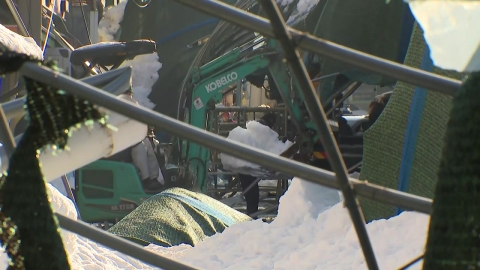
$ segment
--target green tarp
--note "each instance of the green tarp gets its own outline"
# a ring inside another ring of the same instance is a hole
[[[217,233],[220,233],[229,226],[237,223],[251,220],[251,218],[206,195],[179,188],[171,188],[150,198],[112,227],[108,232],[144,245],[153,244],[169,247],[182,244],[186,244],[194,246],[204,239]]]
[[[362,169],[360,179],[388,188],[397,189],[400,175],[403,149],[407,130],[407,124],[414,96],[415,87],[407,83],[399,82],[395,87],[391,98],[381,115],[372,127],[364,133],[364,153]],[[447,122],[452,104],[452,97],[428,90],[421,116],[419,130],[414,151],[412,165],[407,192],[424,197],[433,198],[434,191],[437,180],[437,173],[439,166]],[[415,25],[406,59],[405,64],[412,67],[419,68],[424,54],[425,44],[420,27]],[[395,213],[395,208],[366,199],[360,200],[367,221],[392,217]],[[461,75],[455,72],[442,70],[435,67],[432,72],[453,78],[460,79]]]

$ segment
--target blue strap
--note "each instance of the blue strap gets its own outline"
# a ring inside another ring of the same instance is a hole
[[[237,224],[236,220],[224,214],[210,206],[196,199],[190,197],[182,196],[168,192],[163,192],[158,195],[160,195],[167,196],[176,199],[185,203],[186,204],[196,208],[198,210],[204,212],[213,217],[219,220],[223,223],[228,226],[234,225],[236,222]]]
[[[409,187],[409,181],[413,164],[414,157],[423,110],[427,95],[427,90],[416,86],[412,101],[406,130],[401,163],[399,176],[398,187],[399,191],[407,192]],[[420,68],[427,71],[432,71],[433,67],[433,63],[430,57],[430,52],[428,46],[426,46]],[[396,207],[395,214],[396,216],[405,210]]]

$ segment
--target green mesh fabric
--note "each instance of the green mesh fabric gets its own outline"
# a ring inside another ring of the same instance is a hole
[[[66,147],[71,128],[93,120],[105,120],[99,111],[91,104],[74,96],[68,95],[57,89],[25,77],[27,97],[26,107],[29,119],[29,125],[13,154],[10,158],[8,172],[0,178],[0,241],[10,259],[9,269],[37,269],[66,270],[70,269],[68,260],[58,228],[57,221],[51,208],[39,161],[37,157],[46,146],[61,150]],[[56,70],[56,64],[52,62],[42,63],[28,56],[8,51],[0,45],[0,75],[15,71],[24,63],[29,61]]]
[[[364,153],[363,164],[360,179],[393,189],[397,189],[406,129],[415,86],[398,81],[391,98],[384,111],[377,121],[364,135]],[[422,196],[432,198],[435,185],[437,179],[436,174],[440,160],[442,145],[451,105],[451,97],[433,92],[428,91],[421,119],[420,126],[409,183],[408,192]],[[421,28],[415,24],[404,64],[410,66],[419,68],[424,54],[425,44]],[[367,223],[374,220],[393,216],[395,208],[366,199],[360,199]],[[458,79],[462,76],[455,72],[434,68],[433,72]]]
[[[480,166],[480,125],[480,116],[477,112],[480,102],[480,73],[478,72],[470,75],[455,96],[446,132],[445,141],[438,177],[438,181],[435,191],[435,195],[424,261],[424,269],[480,269]]]
[[[131,240],[140,244],[146,245],[150,243],[168,247],[182,244],[186,244],[194,246],[204,239],[217,233],[222,232],[228,226],[218,219],[203,212],[193,206],[175,198],[164,196],[160,193],[150,198],[112,227],[109,232],[118,236]],[[251,218],[206,195],[179,188],[173,188],[166,191],[179,196],[186,196],[194,199],[215,209],[238,222],[242,222],[251,220]]]

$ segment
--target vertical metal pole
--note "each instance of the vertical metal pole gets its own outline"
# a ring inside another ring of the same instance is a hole
[[[19,13],[30,35],[35,41],[40,48],[42,47],[42,9],[43,5],[41,0],[16,0],[17,4]]]
[[[335,174],[306,164],[283,157],[240,143],[229,140],[178,120],[158,113],[146,108],[136,106],[130,102],[120,99],[113,95],[63,74],[35,64],[26,62],[20,69],[20,73],[35,80],[49,84],[84,99],[92,101],[98,105],[137,121],[155,126],[160,126],[167,132],[180,136],[186,140],[220,152],[229,153],[231,156],[263,166],[290,176],[296,176],[310,182],[315,183],[331,188],[340,190],[342,188]],[[368,183],[351,178],[349,183],[354,186],[357,194],[382,203],[417,211],[422,213],[431,214],[432,200]]]
[[[2,91],[0,97],[0,101],[5,101],[17,94],[22,89],[19,86],[18,73],[12,73],[5,75],[2,79]],[[17,89],[14,88],[18,87]]]
[[[97,1],[95,0],[93,0],[93,3],[89,18],[90,20],[89,28],[90,38],[92,44],[98,43],[98,12]]]
[[[242,99],[243,79],[237,82],[237,86],[235,94],[236,96],[236,100],[235,105],[238,106],[242,106]]]
[[[74,195],[69,184],[68,179],[66,175],[63,175],[61,178],[65,189],[67,194],[67,197],[71,199],[77,211],[77,219],[80,220],[81,220],[81,217],[80,212],[77,206]]]
[[[67,194],[68,199],[69,197],[75,204],[75,199],[73,193],[69,184],[68,179],[66,175],[62,175],[61,178],[65,189]]]
[[[0,139],[6,152],[6,153],[10,159],[15,149],[16,145],[15,141],[9,127],[7,118],[2,107],[0,105]]]
[[[316,127],[324,147],[327,153],[329,161],[335,173],[347,207],[353,223],[369,269],[374,270],[379,270],[375,257],[366,229],[364,220],[359,203],[356,198],[348,179],[348,173],[333,135],[327,120],[326,115],[322,108],[320,100],[312,84],[300,55],[294,44],[276,3],[274,0],[259,0],[272,26],[274,35],[279,41],[283,49],[284,55],[290,66],[290,69],[296,80],[304,97],[305,104]]]
[[[23,21],[21,16],[14,3],[13,0],[5,0],[14,19],[20,31],[20,34],[24,36],[29,37],[30,35]]]

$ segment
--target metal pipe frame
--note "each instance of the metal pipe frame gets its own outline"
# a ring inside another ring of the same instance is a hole
[[[132,71],[131,67],[127,66],[122,68],[106,72],[99,75],[87,77],[80,80],[81,81],[94,86],[99,87],[103,86],[102,88],[103,90],[113,94],[121,94],[117,92],[119,89],[123,89],[126,85],[130,85]],[[24,109],[24,105],[26,101],[25,97],[17,99],[7,102],[1,104],[7,118],[8,119],[21,116],[25,113]]]
[[[21,34],[26,37],[30,37],[30,35],[28,32],[27,28],[24,23],[17,9],[13,0],[5,0],[7,5],[9,8],[12,15],[13,16],[16,23],[19,28]]]
[[[355,67],[381,75],[393,78],[427,89],[437,92],[453,96],[455,92],[461,85],[461,81],[452,79],[390,61],[349,48],[299,31],[289,27],[286,28],[292,37],[297,47],[309,51],[316,53],[322,56],[343,62]],[[210,15],[235,24],[268,37],[275,37],[272,25],[268,20],[243,10],[215,0],[174,0],[177,2]]]
[[[110,110],[120,113],[135,120],[148,124],[161,127],[166,131],[218,151],[227,153],[238,158],[256,163],[271,169],[291,175],[295,175],[308,181],[336,189],[340,188],[333,173],[285,158],[239,143],[227,140],[220,136],[210,133],[177,120],[117,98],[113,95],[56,71],[30,63],[25,63],[19,71],[24,75],[36,80],[59,88],[69,93],[91,101]],[[354,179],[349,179],[358,195],[408,210],[412,210],[427,214],[431,214],[432,200],[387,188]],[[95,229],[80,222],[60,218],[60,227],[87,237],[93,240],[123,252],[145,262],[150,262],[142,256],[142,251],[137,249],[129,243],[120,243],[116,237],[102,231],[97,231],[92,234],[82,233],[82,230],[89,230],[84,226]],[[171,269],[193,269],[186,266],[179,266]],[[111,239],[115,244],[108,244]]]
[[[330,115],[335,109],[339,108],[341,104],[357,90],[362,84],[363,83],[357,82],[356,82],[350,86],[346,91],[346,93],[339,101],[335,103],[335,105],[326,112],[326,115]]]
[[[56,213],[56,216],[60,226],[64,229],[95,241],[100,244],[123,253],[139,260],[153,266],[168,270],[195,270],[196,268],[176,261],[146,250],[139,245],[133,243],[94,227],[88,224],[74,220],[60,214]]]
[[[9,158],[11,157],[16,147],[16,143],[13,137],[11,130],[10,130],[8,121],[4,111],[0,105],[0,138],[2,139],[2,143],[6,153]]]
[[[341,73],[337,73],[339,72],[335,73],[319,77],[311,80],[313,82],[315,82],[323,80],[328,78],[333,77],[340,75],[341,75]]]
[[[178,120],[117,98],[113,95],[56,71],[31,63],[25,63],[19,71],[26,76],[61,89],[69,93],[90,101],[109,110],[122,114],[132,119],[154,126],[160,127],[165,131],[217,151],[227,153],[232,156],[258,164],[272,170],[295,176],[311,182],[335,189],[340,189],[334,173],[285,158],[254,148],[250,146],[229,140]],[[431,213],[432,200],[365,182],[350,178],[350,182],[354,185],[357,194],[390,205],[427,214]]]
[[[316,128],[323,145],[328,156],[328,160],[335,174],[344,198],[344,203],[348,210],[359,240],[367,265],[370,270],[375,270],[379,269],[371,243],[366,229],[365,220],[360,205],[350,184],[348,179],[349,175],[341,154],[329,124],[321,102],[309,77],[307,70],[287,28],[279,8],[274,0],[258,0],[263,8],[272,25],[274,37],[278,40],[283,50],[284,55],[292,74],[298,85],[300,91],[303,96],[305,105]]]
[[[286,108],[280,107],[269,108],[265,107],[244,107],[236,106],[232,106],[230,107],[219,107],[211,110],[209,111],[216,112],[282,112],[286,111]]]
[[[162,115],[147,109],[138,107],[125,101],[117,99],[112,95],[55,71],[27,62],[20,70],[24,75],[59,88],[111,110],[147,124],[160,126],[166,131],[215,150],[228,153],[238,158],[253,162],[271,169],[291,175],[295,175],[306,180],[332,188],[341,189],[333,173],[281,157],[238,143],[229,141],[217,135],[209,133],[172,118]],[[357,67],[385,76],[395,77],[400,80],[442,93],[452,95],[460,85],[460,81],[450,79],[368,55],[288,28],[284,28],[292,37],[298,47],[351,64]],[[80,222],[72,220],[57,214],[61,227],[91,239],[148,263],[167,269],[195,269],[188,266],[174,262],[161,256],[147,252],[140,247]],[[387,188],[374,185],[365,182],[347,178],[348,191],[353,186],[357,194],[384,203],[428,214],[431,213],[432,200]],[[230,21],[267,36],[274,37],[273,28],[267,20],[219,2],[210,0],[175,0],[181,3],[225,20]]]

